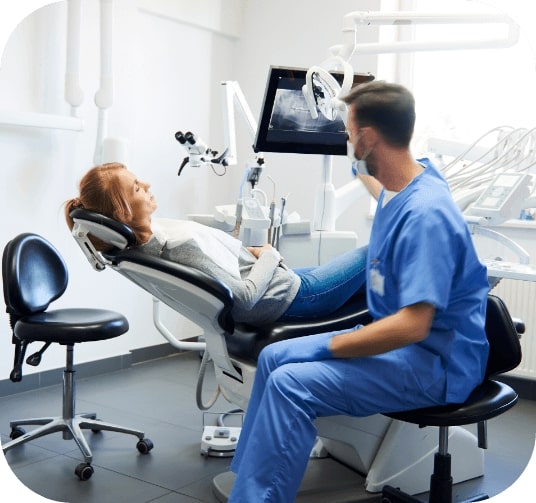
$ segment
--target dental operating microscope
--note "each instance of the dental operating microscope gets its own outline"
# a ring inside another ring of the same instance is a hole
[[[178,176],[180,176],[184,168],[188,165],[195,167],[199,167],[206,164],[220,164],[227,167],[226,155],[228,150],[226,150],[218,157],[213,156],[217,156],[218,152],[210,148],[203,140],[193,133],[189,131],[185,133],[181,131],[176,131],[175,136],[176,140],[187,150],[188,154],[183,160],[178,171]]]
[[[275,206],[275,189],[271,199],[258,187],[265,164],[263,152],[256,152],[254,159],[247,163],[240,186],[237,201],[232,204],[215,206],[214,214],[189,214],[188,218],[203,224],[218,228],[241,240],[244,246],[262,246],[268,243],[275,245],[280,234],[286,198],[282,198],[280,208]],[[220,165],[224,167],[237,165],[234,108],[238,108],[253,138],[257,129],[257,123],[237,82],[227,81],[222,83],[225,123],[225,133],[227,146],[219,157],[218,152],[209,147],[200,137],[191,132],[183,133],[179,130],[175,135],[176,140],[186,149],[188,156],[183,159],[178,174],[187,166],[198,168],[204,166]]]

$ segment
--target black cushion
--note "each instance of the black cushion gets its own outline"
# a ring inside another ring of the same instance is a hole
[[[128,246],[133,246],[136,242],[136,238],[134,232],[131,227],[119,221],[96,212],[81,208],[77,208],[70,212],[70,217],[74,220],[85,220],[111,230],[124,238]],[[98,239],[102,236],[96,235]]]
[[[70,344],[93,341],[104,340],[116,337],[128,331],[129,327],[127,319],[119,313],[103,309],[81,308],[69,308],[42,312],[26,316],[19,319],[14,326],[14,333],[19,340],[50,342],[64,344]]]
[[[30,233],[22,233],[8,242],[4,249],[2,263],[3,289],[7,312],[16,317],[47,309],[50,303],[57,299],[65,292],[68,282],[68,272],[62,257],[54,247],[46,240],[38,235]]]
[[[486,318],[486,323],[485,327],[490,349],[486,372],[486,376],[492,376],[512,370],[520,364],[522,356],[519,340],[519,335],[524,330],[517,328],[523,325],[515,324],[503,300],[495,295],[488,295]]]
[[[516,392],[506,384],[493,380],[487,380],[476,388],[463,404],[457,404],[386,414],[388,417],[423,426],[458,426],[472,424],[489,419],[501,414],[513,406],[519,400]]]
[[[353,328],[358,324],[367,324],[371,322],[371,317],[367,309],[365,293],[360,292],[355,295],[343,306],[333,314],[325,318],[300,322],[277,322],[259,327],[255,327],[244,323],[236,323],[234,332],[226,334],[226,341],[229,354],[252,362],[256,361],[261,350],[267,345],[277,341],[326,332]]]

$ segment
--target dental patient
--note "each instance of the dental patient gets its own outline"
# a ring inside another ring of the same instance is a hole
[[[156,199],[149,190],[150,185],[137,179],[135,175],[121,163],[109,163],[89,169],[79,183],[79,196],[65,202],[65,216],[70,230],[74,224],[70,214],[76,207],[94,211],[114,219],[132,228],[137,240],[136,247],[143,252],[182,264],[201,271],[225,284],[232,292],[234,300],[233,315],[235,321],[259,325],[279,321],[286,321],[324,317],[336,311],[365,285],[367,247],[357,248],[335,258],[323,265],[309,268],[290,269],[285,266],[279,252],[269,244],[259,247],[244,247],[241,242],[223,231],[188,220],[177,220],[151,217],[157,208]],[[95,247],[102,252],[110,247],[90,236]]]

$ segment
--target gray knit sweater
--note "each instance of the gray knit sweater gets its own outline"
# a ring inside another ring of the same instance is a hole
[[[153,236],[147,243],[139,247],[140,251],[195,268],[220,281],[232,291],[234,299],[233,318],[239,322],[245,322],[255,325],[260,325],[274,321],[284,314],[294,299],[300,287],[300,278],[292,271],[279,266],[280,259],[279,254],[276,250],[265,250],[258,259],[243,246],[240,251],[239,260],[240,279],[222,268],[202,252],[194,240],[190,240],[170,249],[163,247],[157,239]]]

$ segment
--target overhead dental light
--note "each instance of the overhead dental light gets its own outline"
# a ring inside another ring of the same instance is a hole
[[[309,68],[305,84],[302,90],[313,120],[318,118],[319,112],[330,120],[335,120],[339,112],[343,118],[347,108],[340,98],[349,92],[352,85],[352,66],[349,62],[355,54],[373,54],[449,50],[460,50],[509,47],[517,43],[519,36],[519,25],[504,13],[454,13],[388,12],[357,11],[348,13],[344,18],[345,24],[343,31],[345,43],[330,47],[332,56],[320,65]],[[469,40],[415,41],[397,41],[390,43],[373,42],[369,43],[357,43],[357,31],[361,28],[369,26],[394,25],[416,25],[419,24],[468,24],[473,25],[494,24],[504,29],[498,31],[499,35],[491,38],[477,38]],[[335,64],[343,68],[345,81],[340,86],[329,72]]]
[[[340,115],[344,120],[346,113],[346,106],[340,98],[349,92],[353,81],[353,70],[351,65],[341,57],[335,56],[327,60],[320,65],[309,68],[306,75],[306,83],[302,86],[302,91],[307,103],[312,118],[317,120],[319,111],[326,119],[333,121]],[[344,73],[342,85],[329,73],[329,69],[335,70],[337,66],[341,67]]]

